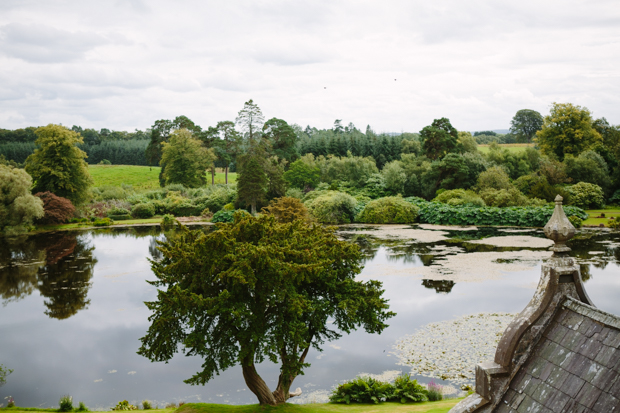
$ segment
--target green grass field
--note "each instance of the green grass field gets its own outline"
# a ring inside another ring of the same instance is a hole
[[[330,412],[339,413],[393,412],[402,413],[446,413],[462,399],[450,399],[437,402],[430,402],[410,404],[389,403],[371,404],[353,404],[349,405],[339,404],[305,404],[301,405],[291,404],[286,404],[275,407],[269,406],[261,406],[257,404],[249,405],[231,405],[196,403],[186,404],[177,409],[152,409],[148,412],[157,413],[217,413],[221,412],[242,413],[266,412],[271,413],[326,413]],[[25,412],[58,412],[58,409],[30,408],[16,407],[10,408],[0,408],[0,410],[14,413]]]
[[[505,149],[507,149],[509,152],[516,153],[524,151],[528,147],[534,147],[534,144],[518,143],[514,144],[499,144],[500,148]],[[479,145],[477,146],[479,151],[486,154],[490,151],[489,145]]]
[[[135,190],[147,190],[159,188],[159,177],[160,167],[139,166],[131,165],[89,165],[89,172],[93,178],[95,187],[108,186],[121,186],[121,184],[132,185]],[[222,172],[216,172],[215,179],[215,184],[221,184],[225,183],[225,174]],[[229,172],[228,177],[229,184],[235,182],[237,174]],[[211,175],[207,174],[207,183],[211,184]]]
[[[608,208],[610,209],[590,210],[585,211],[589,214],[589,218],[583,221],[583,226],[600,226],[600,224],[605,224],[603,225],[608,226],[609,218],[613,216],[615,220],[620,219],[620,209],[616,208]],[[601,213],[605,214],[605,218],[596,218],[602,215]]]

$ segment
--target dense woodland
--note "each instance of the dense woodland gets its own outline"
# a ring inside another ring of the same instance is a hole
[[[443,215],[456,217],[468,208],[498,207],[547,208],[557,194],[563,195],[565,204],[583,208],[599,208],[606,204],[620,203],[620,127],[609,124],[605,118],[594,119],[587,108],[571,104],[553,104],[547,116],[526,108],[516,112],[507,135],[484,130],[474,133],[458,131],[447,118],[439,118],[416,133],[377,134],[368,126],[362,131],[350,123],[345,126],[337,119],[331,129],[304,128],[277,118],[265,119],[258,105],[249,100],[234,120],[222,121],[204,128],[183,115],[171,120],[157,120],[147,131],[121,132],[52,125],[14,130],[0,130],[0,162],[17,168],[23,167],[32,178],[35,193],[49,191],[78,205],[77,214],[118,217],[133,214],[152,216],[156,214],[199,215],[205,211],[218,212],[226,206],[230,219],[233,209],[246,209],[254,214],[274,200],[287,196],[301,200],[314,218],[324,223],[370,222],[379,220],[382,215],[363,210],[375,200],[390,198],[380,208],[408,210],[399,199],[417,208],[414,218],[407,211],[400,220],[413,221],[420,214],[420,218],[442,223]],[[138,193],[131,188],[93,188],[84,160],[92,164],[161,165],[160,182],[162,189],[149,194]],[[238,172],[237,182],[220,188],[210,185],[216,168]],[[513,152],[499,144],[516,142],[532,144]],[[509,218],[521,225],[539,223],[542,215],[535,218]],[[97,201],[107,203],[85,210],[83,205],[97,205]],[[460,210],[439,210],[437,204]],[[480,144],[489,145],[483,153],[478,149]],[[424,202],[434,201],[430,210]],[[459,222],[468,220],[468,211]]]

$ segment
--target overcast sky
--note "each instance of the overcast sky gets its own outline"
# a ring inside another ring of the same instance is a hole
[[[222,120],[234,120],[246,100],[253,99],[267,118],[276,117],[298,125],[329,128],[337,118],[363,129],[368,123],[378,132],[417,132],[436,118],[447,117],[458,130],[505,129],[518,109],[534,109],[546,115],[552,102],[568,102],[589,108],[595,117],[606,117],[613,125],[620,122],[620,4],[617,0],[421,1],[364,1],[360,0],[296,1],[210,1],[0,0],[0,128],[12,129],[51,123],[118,130],[146,129],[157,119],[170,119],[184,114],[205,128]]]

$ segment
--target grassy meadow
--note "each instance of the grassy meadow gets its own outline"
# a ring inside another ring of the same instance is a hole
[[[589,218],[583,221],[583,226],[599,226],[602,224],[607,227],[608,226],[609,218],[612,217],[616,220],[620,219],[620,209],[616,208],[610,208],[606,209],[592,210],[587,210]],[[604,214],[604,217],[601,217],[601,214]]]
[[[141,166],[131,165],[89,165],[89,171],[94,181],[94,187],[111,186],[121,186],[121,184],[132,185],[134,189],[141,191],[159,188],[159,179],[160,167]],[[215,177],[215,184],[225,184],[225,174],[221,171],[217,171]],[[229,184],[236,181],[236,173],[229,172],[228,177]],[[211,175],[207,173],[207,183],[211,184]]]
[[[534,147],[534,144],[520,143],[516,143],[514,144],[499,144],[500,148],[505,149],[512,153],[516,153],[524,151],[528,147]],[[490,145],[478,145],[478,150],[486,155],[490,150]]]
[[[446,413],[462,399],[449,399],[444,401],[404,404],[388,402],[377,404],[304,404],[300,405],[294,404],[286,404],[275,407],[254,405],[232,405],[193,403],[183,405],[174,413],[216,413],[220,412],[241,413],[266,412],[273,413],[309,413],[314,412],[321,413],[325,412],[346,413],[383,412],[440,413]]]

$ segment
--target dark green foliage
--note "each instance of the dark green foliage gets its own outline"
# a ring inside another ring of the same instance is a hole
[[[123,140],[119,141],[106,141],[96,144],[83,143],[79,147],[87,153],[87,162],[92,165],[97,164],[106,164],[105,161],[109,164],[118,165],[149,165],[145,153],[149,140]]]
[[[448,153],[453,152],[457,150],[458,132],[450,123],[449,119],[445,118],[438,119],[435,119],[431,125],[424,128],[419,132],[423,143],[423,151],[427,158],[435,160],[444,158]]]
[[[256,213],[257,204],[265,201],[268,182],[264,169],[263,162],[255,155],[247,155],[242,158],[241,169],[237,179],[238,200],[243,205],[250,205],[252,210],[252,214]]]
[[[170,214],[165,214],[162,218],[162,220],[160,224],[162,228],[167,229],[165,228],[170,228],[174,225],[175,221],[174,216]]]
[[[511,125],[510,132],[515,135],[518,142],[531,142],[535,136],[537,131],[542,130],[543,120],[542,116],[538,111],[527,109],[522,109],[517,112],[511,121]]]
[[[609,174],[609,169],[607,164],[601,155],[594,151],[585,151],[577,157],[567,155],[564,160],[565,170],[567,176],[577,183],[582,182],[586,182],[600,186],[605,193],[611,185],[611,180]]]
[[[88,189],[92,184],[92,179],[88,171],[88,167],[84,159],[87,155],[76,146],[83,142],[80,135],[62,126],[51,124],[45,127],[37,128],[36,133],[39,138],[35,141],[38,146],[34,153],[27,158],[25,170],[31,175],[34,182],[33,192],[42,192],[49,191],[60,197],[70,199],[74,205],[79,205],[87,201],[89,197]]]
[[[418,383],[415,379],[412,380],[409,374],[402,374],[395,379],[392,392],[387,401],[398,401],[402,403],[413,402],[423,402],[428,400],[426,388]]]
[[[369,377],[358,377],[353,380],[339,385],[330,396],[330,402],[337,403],[372,403],[377,404],[384,401],[393,394],[393,390],[392,385]]]
[[[287,160],[289,162],[295,161],[299,156],[296,147],[297,136],[293,128],[285,121],[281,119],[273,118],[264,123],[263,130],[263,138],[268,142],[271,147],[271,152],[279,158]]]
[[[213,215],[211,222],[216,223],[230,223],[234,221],[234,217],[235,213],[240,214],[249,214],[244,210],[220,210]]]
[[[88,411],[88,409],[86,405],[81,401],[79,403],[79,408],[78,406],[77,411],[84,412]]]
[[[514,181],[514,186],[525,195],[531,198],[536,198],[544,200],[548,202],[553,202],[555,198],[558,194],[562,196],[564,200],[564,204],[566,205],[571,203],[571,196],[569,192],[561,186],[548,184],[547,177],[536,174],[529,174],[521,177]]]
[[[68,395],[62,396],[59,402],[59,411],[62,412],[69,412],[73,410],[73,403],[72,396]]]
[[[36,144],[33,142],[8,142],[6,143],[0,143],[0,155],[4,156],[7,160],[17,162],[15,163],[23,164],[30,155],[34,152],[36,148]]]
[[[616,205],[620,204],[620,190],[616,190],[612,196],[609,200],[609,203],[612,204]]]
[[[129,210],[125,208],[119,207],[115,207],[111,209],[107,212],[107,217],[113,220],[128,220],[132,218],[132,217]]]
[[[286,402],[292,382],[309,364],[304,360],[310,347],[320,350],[320,344],[341,337],[340,331],[348,332],[362,326],[368,333],[379,333],[388,326],[384,322],[395,314],[389,312],[380,282],[374,281],[358,281],[354,278],[361,271],[362,255],[357,245],[338,240],[333,229],[317,225],[308,225],[300,221],[284,224],[277,223],[273,216],[263,215],[257,218],[235,213],[233,224],[219,224],[213,232],[190,231],[184,227],[179,235],[159,246],[164,258],[150,263],[158,280],[149,283],[158,288],[158,301],[145,303],[153,313],[150,318],[151,324],[138,353],[154,361],[170,360],[181,347],[188,353],[204,358],[201,370],[185,382],[192,384],[205,384],[221,371],[240,363],[247,386],[257,395],[261,404],[277,404]],[[256,391],[267,387],[254,366],[266,359],[282,365],[276,391]]]
[[[153,217],[155,214],[155,206],[151,203],[141,203],[133,206],[131,214],[134,218],[145,219]]]
[[[284,174],[284,178],[291,186],[302,189],[307,187],[314,188],[320,183],[320,168],[309,165],[300,159],[293,162]]]
[[[402,197],[386,197],[371,201],[367,204],[357,219],[359,222],[381,224],[403,224],[414,223],[418,215],[419,208],[409,202],[405,201]]]
[[[470,188],[476,184],[478,177],[487,167],[487,163],[479,153],[466,153],[464,154],[448,153],[441,161],[432,163],[428,176],[426,178],[435,181],[435,188],[449,189],[466,188]]]
[[[553,206],[537,207],[508,207],[504,208],[492,207],[480,207],[452,206],[436,202],[429,202],[419,198],[412,197],[405,199],[420,208],[419,222],[442,225],[501,225],[510,226],[543,227],[548,221],[553,213]],[[587,219],[588,215],[580,208],[572,206],[563,206],[566,216],[574,215],[582,219]]]

